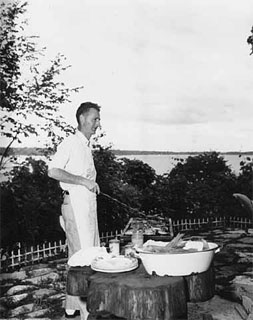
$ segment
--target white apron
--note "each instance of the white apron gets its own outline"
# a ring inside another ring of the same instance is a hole
[[[86,187],[82,186],[74,186],[69,191],[70,199],[73,210],[79,237],[81,249],[85,249],[94,246],[99,246],[100,242],[99,237],[98,225],[97,216],[97,206],[96,193],[89,191]]]
[[[88,190],[85,186],[64,183],[60,182],[61,186],[63,190],[67,190],[69,193],[70,201],[73,212],[78,234],[80,241],[81,249],[86,249],[86,248],[99,245],[99,237],[97,217],[97,209],[96,194]],[[88,145],[88,141],[80,131],[77,131],[70,142],[73,149],[71,151],[71,157],[70,157],[64,161],[68,161],[63,169],[73,174],[82,176],[87,179],[94,181],[96,180],[96,171],[91,149]],[[62,152],[64,157],[64,149],[60,152]]]

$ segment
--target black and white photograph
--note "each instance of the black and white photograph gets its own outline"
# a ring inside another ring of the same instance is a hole
[[[136,320],[249,320],[253,317],[253,22],[253,0],[234,1],[217,0],[0,0],[0,94],[1,116],[0,167],[0,319],[87,320],[105,319]]]

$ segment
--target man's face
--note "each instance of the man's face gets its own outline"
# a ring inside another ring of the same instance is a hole
[[[81,131],[83,132],[87,139],[88,139],[94,134],[95,134],[97,128],[100,127],[100,112],[97,110],[93,108],[91,108],[88,112],[80,116],[81,124]]]

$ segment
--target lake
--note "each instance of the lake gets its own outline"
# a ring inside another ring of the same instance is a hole
[[[190,154],[160,154],[162,155],[154,154],[144,154],[142,155],[132,155],[116,156],[119,158],[125,157],[131,159],[131,160],[135,159],[140,160],[152,167],[156,172],[157,174],[161,175],[165,173],[169,173],[174,166],[175,166],[177,162],[175,159],[178,158],[186,159]],[[238,154],[221,154],[234,173],[238,175],[239,174],[240,164],[241,161],[246,159],[246,157],[250,157],[252,160],[252,155],[248,155],[246,154],[241,156],[240,158]],[[9,171],[13,166],[11,162],[8,162],[5,171]],[[0,182],[6,180],[6,178],[1,171],[0,176]],[[44,156],[32,156],[33,158],[38,159],[42,159],[47,161]],[[29,156],[19,156],[19,161],[21,162]]]
[[[123,156],[132,160],[135,159],[140,160],[154,168],[157,174],[160,174],[169,173],[174,166],[175,166],[177,162],[175,159],[178,158],[186,159],[189,155],[190,154],[171,154],[173,155],[166,154],[158,155],[150,154],[146,154],[144,155],[131,155]],[[220,155],[224,157],[224,159],[231,168],[233,172],[237,175],[239,174],[240,166],[240,162],[246,159],[246,157],[250,157],[252,159],[252,155],[242,155],[240,158],[238,154],[234,155],[235,154],[222,154]],[[124,157],[122,156],[118,156],[118,158]]]

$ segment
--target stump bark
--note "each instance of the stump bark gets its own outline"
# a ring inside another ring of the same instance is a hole
[[[215,275],[214,268],[212,265],[208,270],[202,273],[193,274],[188,276],[184,276],[184,277],[186,284],[187,300],[191,302],[201,302],[206,301],[210,299],[214,296],[215,292]]]
[[[89,267],[73,267],[69,269],[67,277],[67,293],[74,296],[87,297],[87,308],[90,313],[91,319],[96,319],[99,312],[101,317],[101,312],[103,311],[128,320],[168,320],[180,318],[187,318],[187,302],[197,302],[209,300],[214,296],[215,288],[215,283],[214,268],[212,267],[205,272],[182,277],[148,275],[141,263],[137,269],[130,272],[120,273],[109,273],[95,272]],[[108,315],[103,314],[105,320]]]
[[[117,316],[132,320],[142,319],[149,320],[168,320],[187,317],[187,302],[185,290],[185,283],[183,277],[164,277],[150,276],[145,273],[138,273],[138,275],[129,273],[115,274],[109,274],[105,277],[103,273],[96,273],[90,277],[90,282],[87,300],[87,309],[92,314],[102,310],[105,310]]]
[[[88,280],[91,275],[95,273],[90,267],[86,266],[82,267],[72,267],[68,270],[67,277],[66,286],[66,290],[69,295],[77,296],[86,297],[88,292]]]

